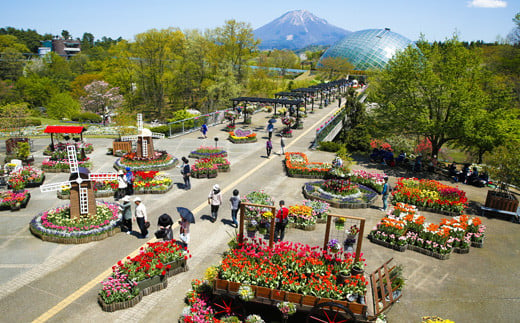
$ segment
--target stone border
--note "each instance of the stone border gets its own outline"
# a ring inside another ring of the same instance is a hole
[[[256,137],[255,138],[254,140],[236,140],[231,138],[233,137],[229,136],[227,139],[234,144],[241,144],[254,143],[258,141]]]
[[[172,183],[164,190],[134,190],[134,191],[133,195],[154,194],[165,194],[170,191],[173,187],[174,185],[172,179]],[[110,191],[104,190],[106,191],[99,191],[95,192],[95,198],[113,197],[116,191]],[[57,192],[57,198],[61,199],[66,200],[70,199],[70,194],[61,194],[58,190]]]
[[[32,223],[29,228],[31,233],[43,241],[58,243],[63,244],[80,244],[103,240],[109,237],[113,236],[121,231],[119,226],[115,227],[110,230],[104,232],[104,233],[97,235],[88,236],[80,238],[74,237],[67,238],[48,235],[44,234],[33,227]]]

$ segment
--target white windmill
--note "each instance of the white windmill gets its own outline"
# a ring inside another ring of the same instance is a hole
[[[153,157],[154,151],[153,142],[153,138],[162,139],[165,137],[163,133],[153,133],[148,129],[143,127],[143,123],[142,114],[138,113],[137,116],[137,128],[138,134],[133,136],[124,136],[120,138],[124,141],[136,141],[136,156],[141,158],[142,157],[146,158]]]
[[[93,181],[112,180],[116,180],[118,175],[117,173],[92,173],[86,168],[78,166],[76,149],[74,145],[69,145],[67,148],[67,152],[70,169],[69,181],[45,184],[40,186],[41,192],[48,192],[61,190],[63,188],[70,188],[70,214],[71,218],[77,218],[81,216],[91,215],[95,215],[97,210],[93,187]]]

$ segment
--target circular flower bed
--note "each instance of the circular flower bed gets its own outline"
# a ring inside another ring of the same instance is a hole
[[[251,130],[237,129],[234,131],[229,132],[229,136],[228,139],[233,143],[249,143],[256,142],[257,140],[257,134]]]
[[[370,188],[360,184],[355,185],[346,180],[326,180],[328,181],[307,182],[303,187],[303,193],[306,199],[327,201],[331,206],[339,208],[367,208],[372,204],[377,195],[377,192]]]
[[[228,155],[226,151],[221,149],[217,147],[206,147],[202,146],[191,152],[190,153],[188,157],[191,158],[195,158],[199,159],[206,158],[227,157]]]
[[[80,217],[77,219],[70,219],[70,208],[68,205],[49,210],[40,214],[33,219],[30,224],[30,229],[33,234],[43,239],[41,240],[62,243],[85,243],[87,242],[101,240],[119,231],[119,223],[118,204],[97,201],[97,212],[95,216]]]
[[[164,151],[155,151],[153,157],[147,158],[138,158],[134,153],[130,153],[120,158],[115,162],[114,167],[117,169],[124,169],[128,167],[133,171],[156,170],[164,170],[174,168],[178,162],[178,159]]]

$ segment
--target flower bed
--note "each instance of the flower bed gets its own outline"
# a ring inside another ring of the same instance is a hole
[[[36,187],[40,186],[43,182],[45,178],[44,172],[38,169],[31,166],[24,166],[24,167],[15,172],[11,172],[8,177],[8,183],[9,187],[16,190],[20,190],[26,187]]]
[[[289,220],[289,224],[298,229],[302,229],[307,231],[311,231],[315,229],[315,227],[317,220],[316,216],[313,213],[313,208],[309,206],[303,205],[295,205],[289,207],[289,214],[288,216]]]
[[[71,219],[69,206],[63,206],[41,213],[32,220],[30,224],[30,231],[35,235],[45,241],[74,244],[81,243],[85,243],[104,239],[120,231],[119,226],[120,217],[118,213],[118,204],[97,201],[97,211],[96,216],[79,217],[78,219]]]
[[[370,188],[360,184],[356,185],[348,184],[347,186],[348,181],[338,180],[326,180],[328,181],[307,182],[303,187],[303,193],[306,199],[327,201],[332,207],[343,208],[366,208],[370,207],[377,195],[377,192]]]
[[[114,168],[119,169],[124,169],[128,167],[133,171],[157,170],[155,171],[171,169],[176,166],[179,160],[165,151],[155,151],[153,157],[149,158],[140,158],[136,157],[135,153],[130,153],[118,159],[117,160],[114,165]]]
[[[304,200],[302,205],[308,206],[312,208],[312,215],[317,219],[315,220],[319,223],[325,223],[327,219],[327,214],[330,206],[329,203],[319,200]]]
[[[249,143],[256,142],[257,140],[257,134],[251,130],[236,129],[236,130],[229,132],[229,135],[228,140],[229,140],[234,143]]]
[[[426,210],[439,213],[444,213],[448,215],[461,215],[468,204],[465,192],[454,187],[449,186],[433,180],[421,180],[413,178],[404,179],[400,177],[392,193],[392,203],[400,202],[415,205]]]
[[[287,175],[291,177],[316,178],[324,178],[331,169],[332,165],[328,163],[309,163],[307,156],[303,153],[297,152],[286,152],[285,155],[285,164]]]
[[[195,178],[213,178],[217,176],[218,172],[230,172],[230,162],[226,159],[222,157],[213,157],[211,158],[205,158],[197,160],[191,167],[191,176]]]
[[[79,152],[83,148],[86,154],[88,154],[92,153],[94,149],[93,144],[89,143],[82,143],[78,142],[70,143],[63,143],[59,143],[54,145],[54,151],[52,151],[47,148],[44,150],[43,155],[52,156],[56,155],[57,153],[60,154],[66,153],[60,158],[66,158],[67,154],[67,146],[75,146],[77,151]]]
[[[351,181],[371,188],[375,190],[376,192],[381,193],[383,189],[384,183],[384,178],[388,176],[383,173],[375,173],[369,172],[362,170],[352,170],[350,178]]]
[[[206,147],[202,146],[191,152],[190,153],[188,157],[191,158],[195,158],[199,159],[204,158],[227,157],[228,155],[226,151],[221,149],[217,147]]]
[[[419,215],[415,206],[402,203],[398,203],[394,209],[376,225],[369,235],[369,239],[373,242],[399,251],[404,251],[408,249],[414,250],[443,260],[449,258],[449,254],[453,251],[460,253],[468,253],[470,245],[478,247],[482,246],[484,238],[485,227],[481,222],[480,218],[466,215],[457,216],[450,219],[442,219],[439,224],[429,223],[425,222],[425,217]]]
[[[132,172],[134,180],[133,182],[134,194],[165,194],[173,188],[173,179],[163,172],[149,170],[151,171],[134,171]],[[118,184],[117,180],[104,180],[102,181],[96,181],[94,185],[94,191],[95,197],[108,197],[113,196],[115,192],[118,188]],[[70,198],[70,191],[69,187],[57,192],[58,198],[66,199]]]
[[[124,261],[119,261],[116,266],[112,267],[113,273],[106,281],[102,282],[103,286],[102,290],[98,293],[98,301],[104,311],[113,311],[130,307],[138,303],[142,297],[167,287],[167,278],[179,273],[187,270],[187,259],[191,257],[188,250],[181,247],[179,243],[175,240],[164,241],[148,243],[146,247],[141,247],[139,254],[131,258],[129,257]],[[137,297],[136,301],[133,299]]]
[[[342,283],[338,283],[337,278],[341,273],[348,274],[355,263],[352,255],[343,253],[331,254],[319,247],[312,247],[300,243],[284,242],[277,244],[271,250],[266,242],[254,240],[246,240],[244,244],[224,255],[219,269],[218,278],[236,283],[247,282],[251,285],[256,286],[258,294],[258,287],[272,288],[271,297],[275,298],[277,293],[285,295],[285,292],[294,293],[335,300],[346,300],[348,295],[355,294],[362,295],[366,294],[366,287],[368,283],[363,275],[352,276]],[[360,258],[358,265],[365,267],[364,259]]]
[[[15,210],[26,207],[29,201],[31,196],[27,189],[19,192],[8,191],[0,192],[0,210]]]
[[[63,159],[58,159],[54,160],[46,157],[42,163],[42,169],[47,172],[70,172],[69,162],[67,158]],[[79,155],[78,158],[78,167],[91,168],[92,164],[89,157],[85,157],[83,160]]]

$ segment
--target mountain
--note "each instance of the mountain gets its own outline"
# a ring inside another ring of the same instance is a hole
[[[318,17],[306,10],[294,10],[286,13],[280,17],[254,31],[255,38],[262,40],[259,49],[288,49],[293,50],[305,47],[311,45],[332,45],[352,32],[330,24],[324,19]]]

